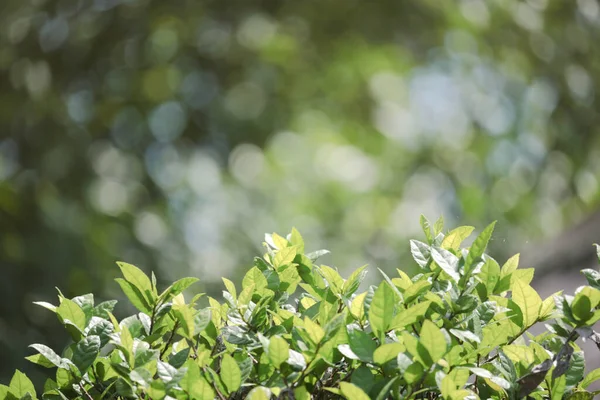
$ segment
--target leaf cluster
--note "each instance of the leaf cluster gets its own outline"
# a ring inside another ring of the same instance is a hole
[[[463,226],[443,234],[443,219],[432,225],[424,218],[420,219],[426,241],[411,240],[410,249],[420,271],[412,277],[398,268],[396,276],[383,275],[382,283],[360,290],[367,271],[364,265],[344,279],[335,268],[315,263],[325,250],[307,253],[300,233],[294,229],[286,238],[276,234],[265,235],[265,256],[256,259],[238,287],[224,277],[223,303],[209,297],[207,306],[201,307],[202,293],[186,301],[183,292],[198,280],[183,277],[159,293],[154,275],[149,276],[133,265],[118,262],[123,277],[115,279],[138,313],[119,321],[114,315],[115,300],[95,304],[92,293],[70,299],[59,293],[59,304],[35,303],[56,314],[73,341],[59,354],[43,344],[30,345],[37,352],[27,359],[40,366],[55,369],[55,377],[48,379],[39,395],[26,375],[17,370],[8,386],[0,385],[0,399],[170,399],[313,399],[345,398],[349,400],[382,399],[592,399],[597,393],[586,390],[600,375],[600,369],[584,376],[584,354],[575,342],[580,337],[600,343],[600,336],[592,327],[600,318],[600,272],[593,270],[582,271],[590,285],[580,287],[572,297],[559,292],[543,300],[530,285],[534,270],[518,268],[518,254],[502,265],[485,253],[495,225],[487,226],[467,248],[461,246],[475,228]],[[536,337],[528,332],[531,326],[545,321],[547,330]]]

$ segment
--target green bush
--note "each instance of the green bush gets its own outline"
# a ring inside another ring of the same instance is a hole
[[[35,303],[55,313],[74,341],[60,354],[41,344],[30,345],[37,353],[26,358],[44,367],[56,369],[55,379],[48,379],[43,388],[42,399],[227,399],[309,398],[384,399],[512,399],[528,397],[535,399],[592,399],[595,394],[585,389],[600,376],[600,369],[584,376],[584,354],[574,342],[580,336],[600,343],[599,335],[590,327],[600,319],[600,273],[594,270],[583,270],[590,285],[579,288],[573,297],[559,292],[543,300],[530,285],[534,269],[518,269],[518,254],[501,266],[484,252],[495,224],[486,227],[468,249],[459,246],[473,232],[473,227],[459,227],[444,235],[442,219],[432,226],[422,217],[427,243],[414,240],[409,245],[420,272],[412,277],[399,269],[396,278],[381,274],[384,281],[357,294],[367,267],[358,268],[345,280],[334,268],[313,264],[326,250],[305,254],[303,238],[295,229],[286,239],[276,234],[266,235],[266,254],[246,273],[240,289],[224,277],[223,304],[210,297],[206,308],[197,308],[201,293],[186,301],[182,292],[198,279],[184,277],[159,293],[153,273],[150,278],[134,265],[118,263],[124,278],[115,279],[139,313],[118,321],[112,313],[116,300],[95,304],[92,293],[68,300],[59,291],[59,306],[43,302]],[[38,395],[30,379],[17,370],[8,386],[0,385],[0,399],[36,399]],[[527,330],[540,321],[549,321],[543,334],[534,337]]]

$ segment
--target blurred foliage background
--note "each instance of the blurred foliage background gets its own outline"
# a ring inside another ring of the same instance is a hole
[[[600,118],[595,100],[600,72],[599,36],[600,8],[596,0],[559,1],[541,0],[379,1],[121,0],[1,0],[0,5],[0,329],[0,382],[16,367],[26,369],[27,344],[39,341],[60,349],[66,338],[50,313],[30,303],[35,300],[55,301],[54,285],[70,296],[93,291],[99,298],[119,297],[114,260],[121,259],[156,272],[162,282],[188,275],[201,277],[204,292],[219,296],[221,275],[238,281],[260,248],[264,232],[287,232],[295,225],[313,246],[334,251],[325,261],[343,270],[367,263],[389,270],[410,265],[407,239],[421,236],[417,218],[421,212],[433,220],[443,213],[448,225],[473,224],[480,229],[493,220],[500,220],[491,252],[501,261],[526,243],[553,236],[594,212],[599,203],[600,151]]]

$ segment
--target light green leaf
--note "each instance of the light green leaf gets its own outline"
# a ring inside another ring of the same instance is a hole
[[[268,354],[269,360],[276,368],[279,368],[283,362],[287,361],[289,357],[289,346],[287,342],[282,338],[278,336],[274,336],[270,338],[268,350]]]
[[[36,354],[29,356],[25,357],[28,361],[46,368],[52,368],[56,367],[56,365],[49,361],[46,357],[41,354]]]
[[[266,278],[263,274],[261,270],[256,267],[252,267],[246,274],[242,282],[242,286],[245,290],[249,286],[254,285],[254,291],[259,294],[263,292],[263,290],[267,288],[268,282]]]
[[[431,247],[425,243],[415,240],[410,240],[410,244],[411,252],[413,258],[421,268],[427,268],[428,263],[431,256]]]
[[[406,309],[400,311],[396,317],[395,316],[390,325],[390,329],[398,330],[403,328],[416,322],[425,315],[431,305],[431,301],[423,301],[412,306]]]
[[[236,288],[234,284],[231,280],[228,279],[223,277],[222,280],[223,281],[225,286],[229,293],[233,296],[234,300],[237,298],[237,293]]]
[[[183,336],[191,340],[192,340],[194,333],[194,313],[191,308],[187,305],[182,305],[174,304],[172,308],[173,313],[179,323],[179,327],[181,328],[181,332]]]
[[[531,326],[537,321],[542,303],[541,299],[537,292],[529,285],[518,280],[513,283],[512,292],[512,299],[520,308],[523,314],[523,322],[525,326]]]
[[[181,293],[193,284],[199,281],[199,279],[194,277],[186,277],[176,281],[161,293],[161,294],[156,302],[161,303],[169,297],[175,296]]]
[[[9,387],[11,393],[19,399],[23,397],[28,393],[35,398],[36,396],[36,392],[33,384],[29,378],[23,373],[19,370],[16,370],[10,382]]]
[[[442,232],[444,225],[444,219],[442,214],[436,221],[433,228],[434,232],[433,234],[435,238],[436,237]]]
[[[396,343],[388,343],[384,344],[377,348],[373,354],[373,359],[376,364],[382,365],[389,361],[396,359],[398,354],[405,351],[407,349],[403,344],[395,342]]]
[[[117,262],[117,263],[126,281],[130,283],[138,289],[145,298],[150,306],[153,306],[155,298],[154,298],[151,281],[145,273],[140,269],[134,265],[123,262]]]
[[[465,275],[468,276],[470,272],[474,267],[480,260],[484,253],[486,249],[493,232],[496,222],[494,221],[484,229],[478,237],[474,241],[469,250],[467,258],[465,262]]]
[[[565,399],[568,400],[593,400],[595,396],[594,397],[594,393],[585,391],[577,391],[572,393]]]
[[[516,270],[517,270],[519,264],[520,254],[515,254],[515,255],[508,259],[502,267],[501,270],[501,277],[504,277],[509,275]]]
[[[369,314],[369,321],[374,332],[379,338],[383,338],[394,317],[395,305],[396,300],[392,289],[386,281],[380,283],[374,294],[370,307]]]
[[[342,289],[344,282],[342,278],[336,270],[327,266],[323,265],[319,267],[318,266],[318,270],[329,285],[330,288],[335,295],[342,293]]]
[[[292,263],[297,254],[297,246],[292,246],[283,248],[277,252],[273,260],[273,266],[277,269],[283,266],[288,265]]]
[[[99,336],[92,335],[85,338],[80,341],[76,346],[74,350],[73,355],[72,361],[83,375],[92,364],[95,360],[99,352],[101,342]]]
[[[458,251],[463,241],[469,236],[470,236],[474,229],[474,227],[470,226],[462,226],[452,230],[447,234],[442,242],[441,248],[448,250]]]
[[[554,297],[562,294],[562,290],[561,290],[547,297],[542,303],[539,314],[540,314],[540,320],[545,320],[551,318],[555,309],[556,309],[555,305],[555,301]]]
[[[552,395],[551,396],[551,400],[562,400],[566,387],[566,376],[564,375],[558,378],[553,380],[551,391]]]
[[[315,345],[319,344],[323,338],[325,334],[325,332],[322,327],[314,322],[310,318],[306,317],[303,319],[304,324],[304,328]]]
[[[131,283],[121,278],[116,278],[115,280],[119,285],[126,296],[135,308],[147,314],[151,314],[152,310],[145,296]]]
[[[357,386],[351,383],[347,382],[340,382],[340,389],[343,396],[348,400],[370,400],[369,396],[361,389]]]
[[[458,271],[458,257],[453,254],[447,250],[439,248],[431,247],[431,255],[436,264],[456,282],[458,282],[460,278]]]
[[[441,359],[446,354],[448,346],[447,337],[434,323],[429,320],[425,320],[423,323],[420,334],[420,340],[419,342],[428,352],[432,362],[434,363]]]
[[[294,227],[291,229],[290,242],[292,245],[297,247],[297,252],[301,254],[304,253],[305,249],[305,244],[303,238],[298,230]]]
[[[9,397],[9,387],[5,385],[0,384],[0,399],[8,399]]]
[[[67,320],[69,321],[78,328],[82,331],[85,329],[86,323],[86,316],[81,307],[71,300],[66,298],[63,298],[62,302],[56,310],[57,315],[63,324]]]
[[[511,274],[510,281],[511,289],[514,282],[514,281],[519,280],[524,283],[526,284],[530,284],[534,276],[535,269],[531,268],[526,268],[524,269],[519,269],[515,271]]]
[[[50,348],[42,344],[33,344],[28,347],[31,347],[38,351],[40,355],[44,357],[44,359],[48,360],[51,364],[59,368],[68,368],[62,358],[57,354]],[[43,363],[39,365],[44,365]],[[31,360],[29,361],[36,362]]]
[[[271,396],[271,391],[267,388],[260,386],[258,386],[253,389],[252,389],[248,395],[247,399],[250,400],[269,400]]]
[[[428,220],[425,216],[421,214],[420,219],[420,224],[425,235],[427,239],[430,244],[433,242],[433,236],[431,230],[431,226]]]
[[[490,257],[486,257],[485,262],[476,278],[486,287],[487,294],[490,295],[492,294],[497,283],[500,277],[500,267],[496,261]]]
[[[405,304],[410,304],[418,297],[425,292],[429,290],[432,285],[429,281],[425,280],[420,281],[416,282],[408,287],[404,292],[404,298]]]
[[[356,295],[352,300],[349,311],[352,316],[356,319],[360,321],[363,319],[365,313],[364,308],[364,302],[367,292],[363,292],[363,293]]]
[[[232,393],[238,390],[241,385],[241,372],[237,363],[229,354],[224,354],[221,363],[221,368],[220,373],[221,379],[229,392]]]
[[[349,296],[355,292],[359,287],[361,283],[366,275],[367,271],[366,270],[367,265],[363,265],[365,266],[360,267],[353,272],[348,279],[344,282],[342,290],[344,295]]]
[[[45,308],[53,312],[56,312],[57,307],[50,303],[42,301],[33,302],[33,304],[35,304]]]
[[[587,374],[578,386],[585,390],[590,384],[600,379],[600,368],[597,368]]]

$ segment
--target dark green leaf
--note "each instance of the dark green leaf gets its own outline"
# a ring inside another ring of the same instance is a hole
[[[83,339],[77,344],[73,353],[73,358],[72,360],[82,374],[86,372],[87,370],[92,364],[96,358],[100,349],[100,337],[93,335],[94,336],[89,336]]]

